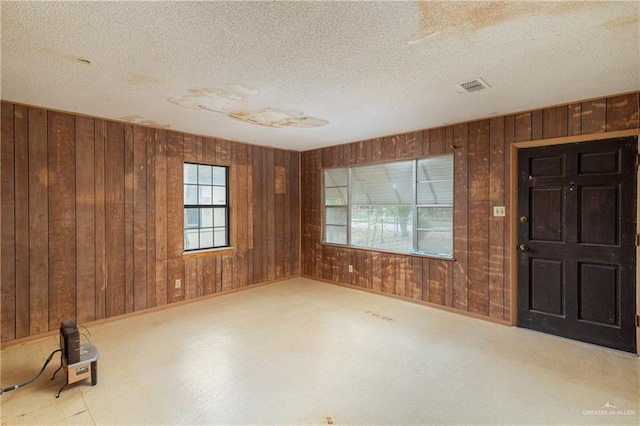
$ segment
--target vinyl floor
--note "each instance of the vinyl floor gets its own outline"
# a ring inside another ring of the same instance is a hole
[[[57,356],[35,383],[0,396],[1,425],[28,424],[168,425],[217,424],[270,425],[383,424],[387,425],[564,424],[640,424],[640,360],[633,355],[513,327],[504,326],[403,301],[307,279],[298,278],[90,326],[81,341],[89,341],[99,349],[98,384],[92,387],[89,380],[70,385],[57,400],[54,395],[64,382],[63,374],[49,380],[59,363]],[[58,336],[51,336],[7,347],[0,352],[2,388],[33,377],[51,351],[59,348]]]

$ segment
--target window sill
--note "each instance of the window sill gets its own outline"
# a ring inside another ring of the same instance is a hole
[[[233,253],[234,249],[233,247],[226,247],[222,248],[207,249],[194,251],[183,252],[182,256],[184,260],[195,258],[214,256],[227,255]]]
[[[388,250],[378,249],[367,247],[362,247],[345,245],[329,243],[323,242],[322,245],[337,248],[354,250],[375,252],[380,253],[395,255],[409,256],[413,257],[426,258],[435,260],[452,261],[456,261],[456,257],[442,257],[433,255],[407,252],[397,252]]]

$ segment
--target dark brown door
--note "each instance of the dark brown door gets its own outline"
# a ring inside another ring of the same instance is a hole
[[[636,182],[637,136],[590,142],[522,149],[518,152],[518,326],[631,352],[636,352],[636,265]]]

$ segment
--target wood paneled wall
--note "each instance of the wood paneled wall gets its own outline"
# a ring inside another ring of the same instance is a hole
[[[300,222],[299,153],[238,143],[30,107],[3,102],[1,113],[1,310],[1,338],[4,342],[57,329],[61,320],[70,319],[83,323],[264,282],[300,275]],[[185,161],[230,166],[232,253],[183,258],[183,165]],[[176,278],[183,280],[180,289],[174,286]]]
[[[506,322],[510,320],[511,311],[510,228],[508,219],[493,217],[492,206],[505,206],[509,213],[511,186],[510,144],[518,142],[592,134],[639,128],[639,92],[493,118],[303,152],[302,157],[302,274],[307,276],[422,301]],[[454,260],[447,260],[328,245],[322,244],[322,169],[326,168],[425,156],[454,152]],[[353,273],[348,273],[348,265],[353,265]]]

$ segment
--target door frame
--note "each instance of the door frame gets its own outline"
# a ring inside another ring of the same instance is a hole
[[[511,292],[509,325],[517,326],[518,290],[518,277],[517,260],[518,254],[516,249],[518,236],[517,227],[518,198],[517,194],[518,184],[518,150],[524,148],[585,142],[632,136],[638,136],[639,151],[640,153],[640,129],[627,130],[574,136],[535,140],[523,142],[515,142],[510,145],[510,192],[509,196],[510,204],[508,213],[509,223],[509,248]],[[636,293],[636,324],[640,311],[640,247],[636,245]],[[640,236],[640,176],[636,178],[638,190],[637,194],[637,225],[636,234]],[[636,325],[637,351],[637,356],[640,356],[640,328]]]

